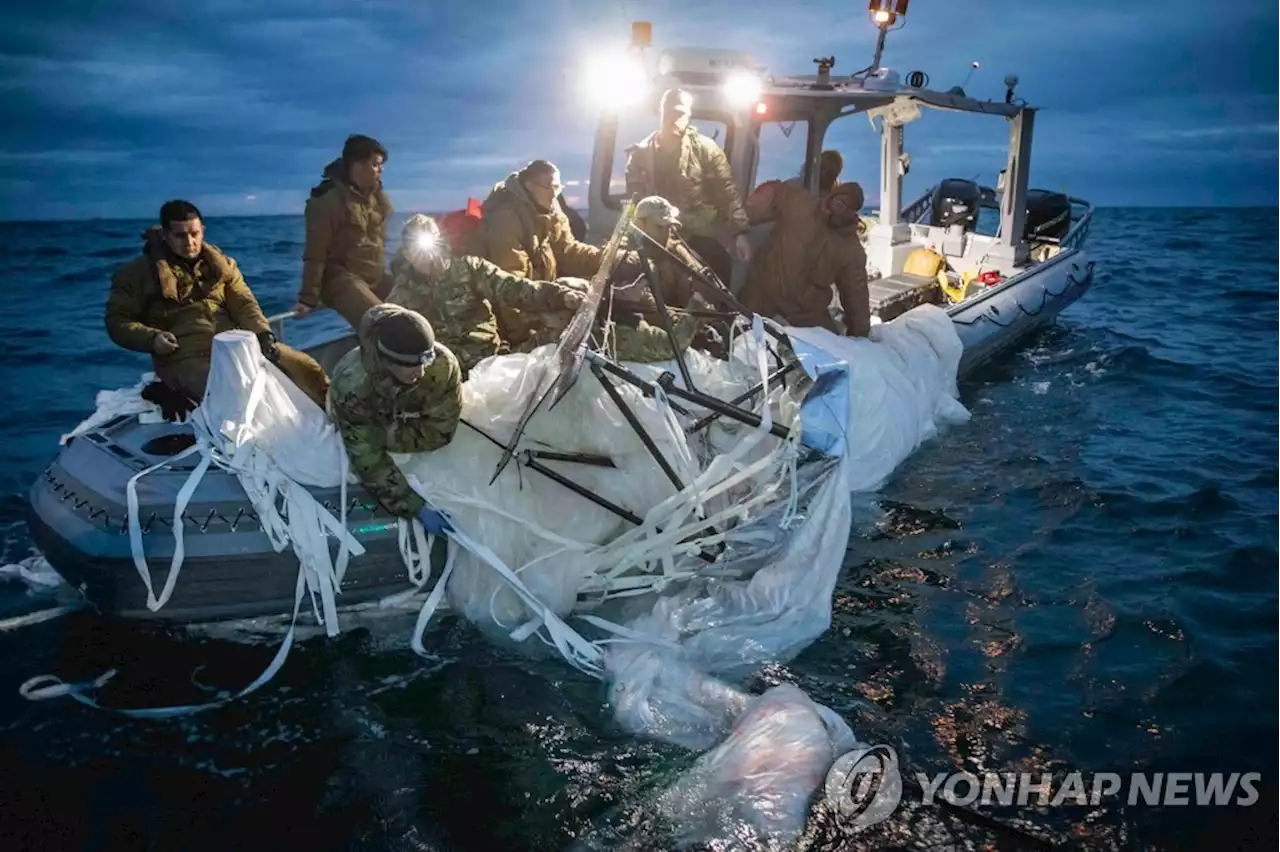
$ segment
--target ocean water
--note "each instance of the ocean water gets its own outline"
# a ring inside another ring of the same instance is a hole
[[[911,771],[1261,772],[1260,800],[1250,808],[1081,806],[992,808],[993,824],[928,807],[908,807],[865,836],[845,837],[817,818],[807,842],[812,849],[1038,848],[1035,837],[1068,847],[1116,849],[1227,849],[1276,847],[1277,661],[1277,219],[1276,210],[1098,210],[1088,248],[1097,265],[1096,286],[1052,327],[960,387],[973,419],[920,448],[875,496],[880,519],[857,530],[835,598],[833,628],[794,662],[759,673],[756,686],[792,681],[845,716],[862,740],[892,744]],[[444,619],[429,632],[430,664],[407,650],[407,624],[303,642],[271,685],[220,711],[169,722],[137,722],[63,700],[30,704],[15,692],[25,678],[51,672],[76,681],[119,669],[102,699],[124,707],[207,699],[204,688],[237,689],[262,671],[275,649],[112,624],[86,611],[0,633],[0,842],[8,849],[360,849],[551,850],[593,837],[599,847],[667,848],[644,803],[691,764],[696,754],[631,738],[613,727],[601,688],[564,665],[527,663],[489,646],[464,624]],[[0,313],[6,401],[0,412],[0,565],[34,555],[21,511],[29,485],[56,453],[56,439],[90,412],[96,390],[133,384],[147,361],[110,344],[100,318],[112,270],[137,252],[145,222],[0,223],[6,255]],[[268,313],[287,310],[295,293],[303,228],[299,218],[209,220],[209,238],[235,256]],[[50,609],[59,594],[13,576],[0,580],[0,619]]]

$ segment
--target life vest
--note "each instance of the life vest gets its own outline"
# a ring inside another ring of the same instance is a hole
[[[436,220],[442,237],[449,244],[452,254],[456,256],[474,253],[470,249],[471,235],[480,225],[482,217],[482,202],[469,196],[466,208],[445,213]]]

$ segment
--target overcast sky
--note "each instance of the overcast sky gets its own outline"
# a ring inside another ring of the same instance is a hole
[[[746,50],[775,73],[813,73],[813,57],[836,55],[835,73],[850,73],[871,62],[875,33],[859,0],[761,3],[748,0],[569,0],[454,2],[347,0],[205,0],[198,4],[55,0],[8,5],[0,14],[0,219],[152,216],[166,197],[190,197],[209,215],[301,212],[309,188],[350,132],[373,134],[391,149],[384,180],[398,211],[454,209],[532,157],[557,161],[567,181],[586,179],[595,121],[572,82],[587,54],[626,40],[630,19],[652,20],[656,47],[697,44]],[[1006,73],[1019,75],[1018,94],[1039,107],[1031,185],[1068,191],[1105,205],[1277,204],[1276,2],[1206,4],[1199,0],[965,0],[914,0],[904,29],[890,34],[883,64],[904,72],[921,68],[941,90],[962,81],[972,60],[982,63],[967,87],[970,94],[999,98]],[[913,161],[907,196],[946,176],[995,178],[1008,136],[1001,122],[929,113],[906,130]],[[835,124],[826,141],[846,153],[847,176],[861,181],[875,200],[877,143],[863,117]]]

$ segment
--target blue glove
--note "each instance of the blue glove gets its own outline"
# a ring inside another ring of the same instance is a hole
[[[440,511],[424,505],[418,516],[424,528],[429,532],[435,535],[444,535],[454,531],[447,515]]]

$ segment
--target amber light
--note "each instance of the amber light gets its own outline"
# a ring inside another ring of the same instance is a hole
[[[881,26],[889,26],[896,22],[899,17],[905,17],[910,0],[869,0],[869,10],[876,25]]]

